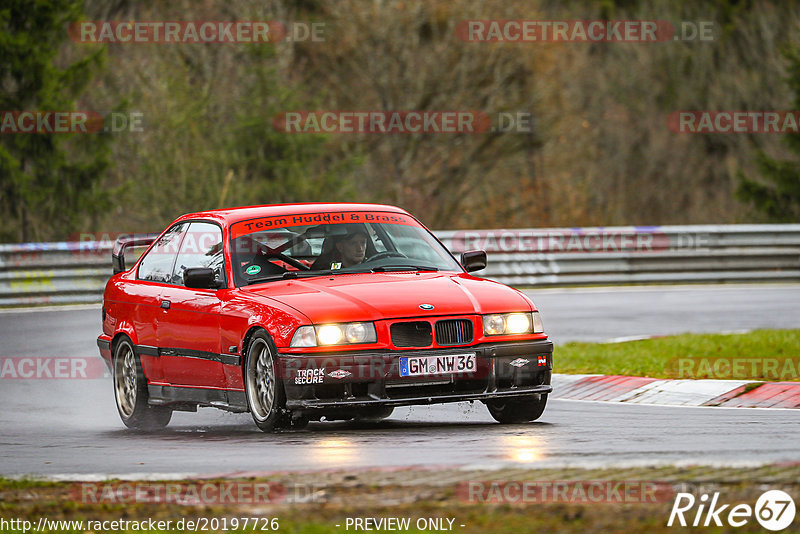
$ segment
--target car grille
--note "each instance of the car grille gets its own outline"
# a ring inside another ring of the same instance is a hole
[[[474,335],[473,330],[473,325],[471,321],[466,319],[454,319],[452,320],[444,320],[436,322],[435,327],[436,339],[438,344],[443,346],[450,345],[459,345],[471,343]]]
[[[433,340],[430,322],[418,321],[416,322],[409,322],[395,323],[391,325],[390,330],[393,344],[398,347],[426,347],[431,345]]]

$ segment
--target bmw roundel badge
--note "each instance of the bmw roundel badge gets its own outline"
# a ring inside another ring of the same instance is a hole
[[[434,308],[435,307],[431,304],[427,304],[420,304],[419,307],[420,309],[425,310],[433,310]]]

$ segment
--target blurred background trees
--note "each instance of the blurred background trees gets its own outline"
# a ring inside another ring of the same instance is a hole
[[[800,160],[800,133],[783,136],[787,146],[794,154],[793,160],[773,159],[760,149],[755,156],[762,180],[749,178],[742,173],[739,174],[740,181],[736,196],[746,202],[751,202],[762,213],[774,222],[800,222]],[[785,54],[789,62],[789,73],[788,82],[794,94],[794,110],[800,110],[800,46],[794,46],[787,49]]]
[[[76,97],[78,109],[125,109],[143,114],[142,131],[113,133],[109,168],[96,167],[99,180],[78,182],[54,169],[49,179],[89,195],[77,203],[64,198],[64,221],[58,225],[38,223],[35,239],[62,239],[72,232],[155,231],[184,212],[222,207],[293,201],[360,201],[399,204],[435,228],[629,225],[798,221],[798,213],[777,202],[770,212],[752,191],[776,192],[783,182],[797,188],[798,174],[765,162],[792,161],[800,141],[785,143],[783,135],[677,134],[667,128],[667,116],[677,110],[798,110],[793,86],[799,83],[798,65],[784,50],[800,43],[800,3],[723,0],[664,2],[656,0],[578,1],[564,5],[534,0],[440,1],[304,0],[300,2],[249,0],[227,2],[84,0],[82,17],[89,20],[263,20],[325,22],[324,42],[281,42],[274,44],[127,44],[87,45],[61,40],[53,65],[65,65],[102,51],[108,58],[106,70],[84,78],[88,89]],[[320,110],[477,110],[489,113],[529,111],[534,117],[533,131],[474,134],[283,134],[271,125],[280,111]],[[454,29],[464,19],[606,19],[715,21],[714,40],[653,43],[473,43],[460,41]],[[18,240],[19,196],[11,186],[18,175],[0,160],[2,240]],[[4,55],[0,110],[43,105],[37,101],[2,100],[14,91],[6,81],[9,61]],[[48,221],[47,210],[32,209],[33,217]],[[67,99],[69,84],[55,85]],[[45,186],[32,188],[42,198]],[[0,143],[21,143],[3,136]],[[752,194],[736,193],[749,186]]]
[[[101,134],[90,136],[22,134],[0,134],[0,241],[37,241],[65,235],[71,230],[83,225],[108,208],[110,196],[102,186],[108,168],[110,151],[108,136]],[[81,4],[73,0],[54,0],[48,3],[19,0],[5,0],[0,6],[0,111],[75,111],[75,99],[85,92],[93,74],[103,62],[105,50],[101,48],[85,49],[78,53],[62,43],[67,42],[66,25],[81,16]]]

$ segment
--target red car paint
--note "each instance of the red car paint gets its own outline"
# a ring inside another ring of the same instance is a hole
[[[101,354],[111,368],[113,348],[121,336],[128,336],[139,351],[139,355],[148,385],[244,393],[242,365],[244,344],[249,332],[261,327],[269,333],[280,355],[333,355],[346,352],[350,360],[356,352],[390,351],[394,355],[411,350],[393,346],[388,327],[392,321],[415,318],[443,318],[457,316],[471,320],[474,327],[474,338],[469,346],[493,343],[547,340],[546,333],[486,338],[483,333],[481,314],[536,311],[533,302],[521,292],[501,284],[473,276],[464,271],[412,272],[381,272],[280,280],[236,287],[230,250],[232,233],[241,234],[245,224],[270,224],[287,217],[346,214],[353,218],[378,216],[393,219],[403,224],[423,226],[404,210],[392,206],[357,204],[295,204],[250,207],[209,211],[185,215],[175,220],[168,228],[183,221],[208,221],[221,227],[224,250],[226,289],[193,289],[178,285],[136,279],[141,258],[129,269],[112,277],[105,288],[103,332],[98,339]],[[290,348],[290,341],[298,326],[374,320],[377,333],[377,343],[306,348]],[[185,357],[193,352],[223,356],[217,360],[200,357]],[[421,303],[434,304],[434,310],[426,311],[419,307]],[[433,350],[440,347],[434,342],[429,348]],[[168,300],[169,308],[161,307]],[[166,349],[178,349],[179,354]]]

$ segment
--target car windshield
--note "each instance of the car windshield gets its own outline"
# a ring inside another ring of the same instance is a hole
[[[231,250],[235,281],[238,286],[280,279],[363,272],[418,271],[463,271],[460,266],[440,243],[414,219],[408,215],[389,212],[332,212],[267,217],[237,222],[231,226]]]

